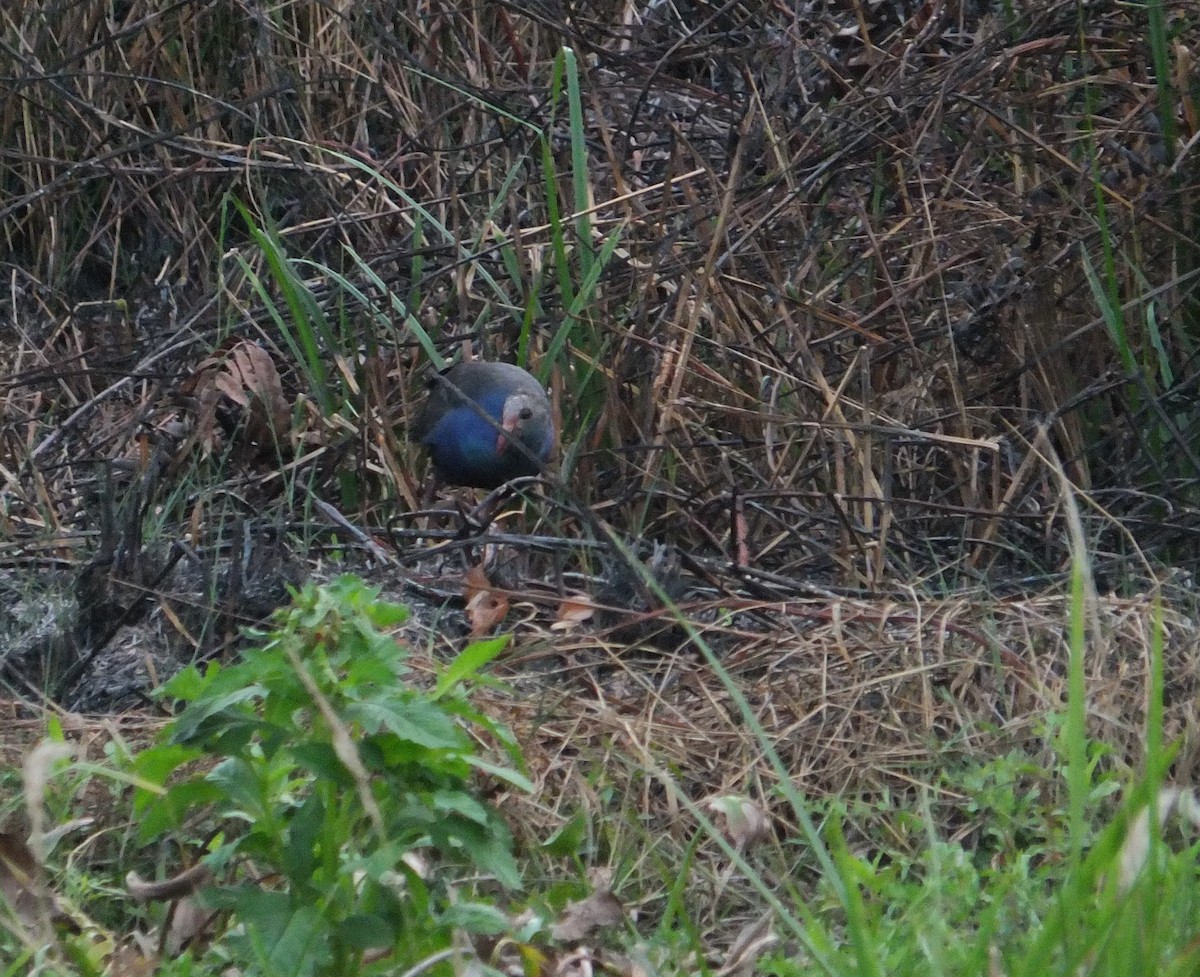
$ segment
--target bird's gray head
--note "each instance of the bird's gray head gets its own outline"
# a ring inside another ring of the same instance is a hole
[[[526,393],[514,393],[505,400],[496,445],[497,454],[501,454],[508,450],[510,441],[517,442],[536,454],[542,452],[549,418],[544,398],[536,398]]]

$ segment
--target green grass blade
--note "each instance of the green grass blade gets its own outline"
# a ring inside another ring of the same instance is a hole
[[[234,199],[234,205],[241,215],[252,238],[259,248],[291,314],[290,320],[281,315],[270,293],[246,261],[239,254],[238,261],[280,330],[298,365],[308,378],[311,391],[324,413],[331,415],[336,412],[335,398],[331,389],[317,333],[318,324],[324,324],[324,316],[295,270],[283,247],[281,238],[270,225],[260,226],[243,202]],[[324,328],[326,342],[332,339]]]

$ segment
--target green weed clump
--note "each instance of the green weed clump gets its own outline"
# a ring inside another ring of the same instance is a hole
[[[477,756],[468,725],[517,753],[507,732],[468,707],[463,682],[503,647],[503,639],[470,646],[431,690],[413,686],[404,647],[382,629],[401,623],[408,612],[350,576],[327,586],[307,586],[236,665],[187,668],[165,686],[165,694],[186,704],[159,742],[132,759],[133,772],[148,783],[133,797],[142,845],[170,837],[189,847],[205,836],[211,840],[189,853],[205,860],[218,882],[197,894],[202,907],[218,912],[219,926],[196,952],[198,965],[236,966],[242,975],[348,974],[373,955],[403,968],[449,947],[452,931],[494,931],[505,925],[501,913],[471,899],[471,885],[455,892],[455,882],[469,875],[485,886],[517,888],[521,881],[504,821],[470,786],[476,770],[524,790],[530,785],[516,769]]]

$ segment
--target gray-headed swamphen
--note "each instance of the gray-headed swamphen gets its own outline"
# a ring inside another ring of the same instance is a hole
[[[516,365],[498,362],[466,361],[452,367],[432,380],[430,396],[413,424],[412,436],[429,450],[435,470],[442,480],[452,485],[492,489],[516,477],[538,474],[553,451],[555,440],[550,403],[545,391],[533,376]]]

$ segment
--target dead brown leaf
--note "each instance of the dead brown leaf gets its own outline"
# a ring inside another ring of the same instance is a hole
[[[739,795],[723,795],[710,798],[705,805],[708,810],[724,818],[723,833],[728,841],[739,851],[747,850],[770,836],[770,819],[759,806],[747,798]]]
[[[772,914],[768,913],[744,926],[729,949],[726,963],[717,972],[717,977],[750,977],[760,957],[779,940],[772,930]]]
[[[467,602],[465,611],[470,627],[471,637],[479,637],[489,633],[508,616],[509,600],[505,593],[493,587],[481,565],[476,565],[467,572],[463,580],[463,592]]]
[[[185,897],[175,904],[171,913],[164,947],[167,953],[173,956],[194,945],[199,937],[211,935],[211,925],[218,915],[213,910],[202,908],[193,897]]]
[[[184,393],[197,398],[196,425],[189,442],[199,445],[203,453],[210,454],[219,443],[221,435],[217,423],[220,405],[232,406],[239,420],[239,450],[246,459],[253,460],[272,454],[287,431],[290,419],[291,406],[284,394],[281,380],[271,354],[261,347],[247,340],[235,340],[229,346],[200,361],[182,388]]]
[[[593,617],[598,607],[589,596],[582,594],[572,594],[564,598],[559,607],[556,619],[550,626],[551,630],[564,631],[570,630]]]
[[[211,883],[213,879],[212,872],[205,863],[201,862],[169,879],[153,881],[145,881],[134,871],[128,872],[125,878],[126,889],[137,902],[164,901],[176,900],[192,895],[202,887]]]
[[[57,912],[53,896],[44,885],[36,859],[22,838],[12,832],[0,832],[0,901],[10,907],[17,920],[31,931],[36,931],[45,920],[57,918],[61,914]]]
[[[481,563],[469,569],[464,575],[462,583],[463,589],[463,595],[468,604],[479,592],[487,592],[493,590],[492,585]]]
[[[108,958],[106,971],[109,977],[150,977],[157,969],[159,962],[152,953],[145,952],[133,943],[127,943],[116,948]]]
[[[1128,890],[1135,882],[1148,860],[1153,836],[1150,826],[1151,813],[1156,817],[1160,831],[1173,819],[1194,828],[1200,827],[1200,793],[1173,785],[1161,787],[1153,803],[1140,811],[1130,825],[1119,856],[1119,886],[1122,892]]]
[[[585,939],[597,929],[619,925],[626,919],[625,907],[608,888],[599,888],[584,899],[572,902],[565,907],[558,920],[551,928],[551,936],[558,941],[577,942]]]

